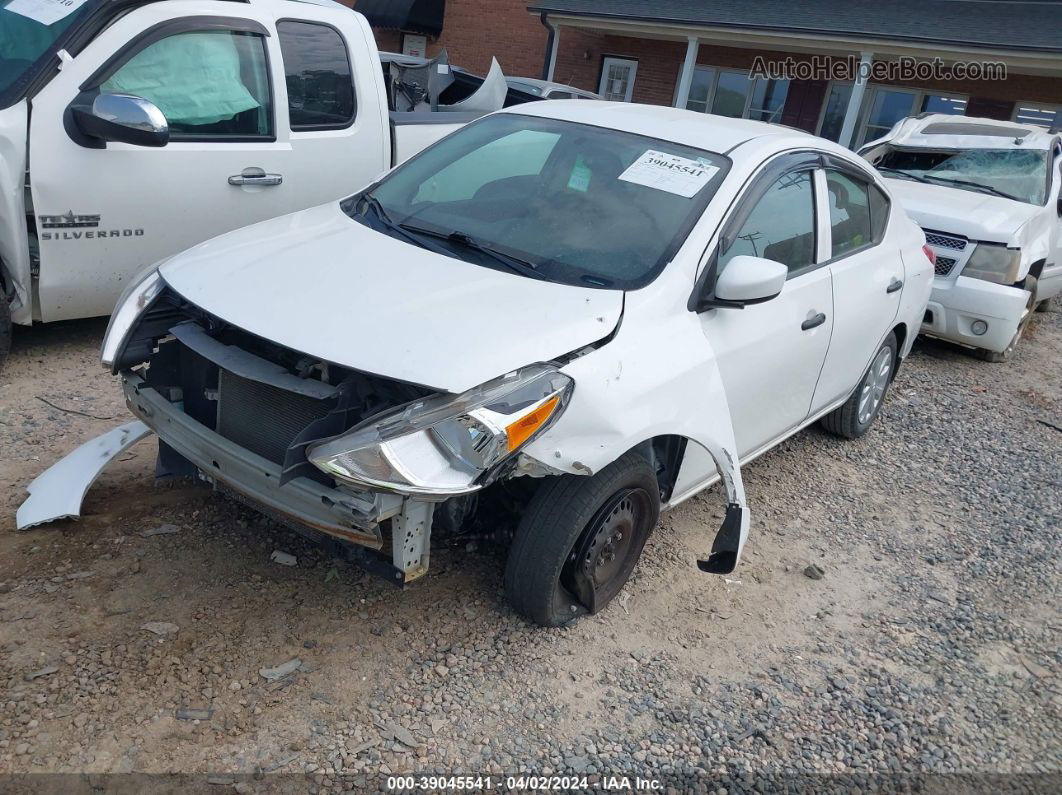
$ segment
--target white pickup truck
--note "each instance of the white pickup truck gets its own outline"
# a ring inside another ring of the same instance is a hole
[[[885,137],[866,144],[859,152],[877,167],[906,211],[924,228],[928,245],[936,255],[934,288],[920,332],[971,347],[986,361],[1004,361],[1011,355],[1036,309],[1062,291],[1062,139],[1057,131],[987,119],[931,114],[902,120]]]
[[[514,97],[499,70],[485,81],[446,66],[379,54],[365,17],[329,0],[166,0],[0,0],[0,363],[9,348],[11,325],[108,315],[131,276],[146,266],[223,232],[339,198],[468,121]],[[402,80],[406,69],[418,70],[440,88],[440,98]]]

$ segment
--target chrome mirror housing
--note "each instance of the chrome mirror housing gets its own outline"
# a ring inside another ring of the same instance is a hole
[[[139,146],[158,147],[165,146],[169,140],[169,129],[166,117],[156,105],[148,100],[133,95],[104,93],[96,97],[90,109],[74,106],[73,111],[78,128],[86,136],[104,141],[121,142]]]

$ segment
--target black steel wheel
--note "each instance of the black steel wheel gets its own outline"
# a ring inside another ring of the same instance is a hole
[[[516,532],[507,562],[505,584],[508,598],[518,612],[541,626],[559,626],[582,615],[598,613],[619,593],[631,575],[659,515],[660,502],[656,473],[642,455],[630,452],[592,477],[567,475],[544,481],[530,502]]]

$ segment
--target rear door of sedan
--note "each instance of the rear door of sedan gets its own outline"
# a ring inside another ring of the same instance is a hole
[[[840,159],[827,156],[826,168],[817,185],[819,205],[828,208],[829,261],[828,266],[833,281],[833,335],[812,406],[815,413],[848,396],[860,380],[885,337],[894,326],[901,300],[905,273],[898,235],[889,235],[890,199],[863,170]]]

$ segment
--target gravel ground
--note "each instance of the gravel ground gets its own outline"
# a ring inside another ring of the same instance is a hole
[[[921,340],[898,376],[877,426],[859,442],[843,442],[811,428],[744,468],[754,519],[745,559],[729,579],[700,574],[693,565],[721,520],[722,494],[712,489],[664,517],[624,595],[601,615],[555,631],[532,628],[512,613],[501,596],[501,552],[491,546],[434,550],[432,573],[404,591],[395,590],[315,545],[200,487],[152,483],[153,442],[142,442],[108,470],[89,494],[83,519],[17,533],[13,516],[28,481],[63,453],[127,418],[116,385],[96,364],[100,322],[66,324],[16,333],[15,352],[0,376],[0,683],[0,772],[213,774],[211,789],[329,791],[386,787],[386,775],[402,773],[495,775],[527,773],[586,776],[591,788],[607,789],[608,776],[654,779],[677,791],[729,792],[777,789],[1062,791],[1062,663],[1059,577],[1062,449],[1062,314],[1039,314],[1011,363],[990,366],[949,345]],[[297,557],[295,568],[269,561],[275,549]],[[298,669],[274,681],[270,669],[293,660]]]

